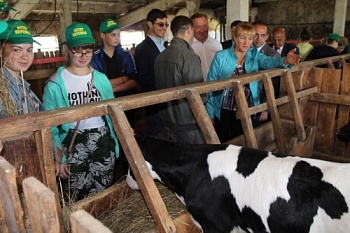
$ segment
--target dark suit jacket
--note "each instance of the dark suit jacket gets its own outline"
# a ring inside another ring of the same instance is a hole
[[[260,52],[268,56],[273,57],[281,57],[281,55],[275,50],[267,44],[266,44],[261,48]]]
[[[299,49],[295,46],[297,45],[286,43],[285,43],[282,50],[281,55],[281,57],[286,57],[289,51],[294,50],[292,49],[297,48],[296,52],[294,53],[299,54]]]
[[[267,44],[266,44],[261,48],[260,52],[270,57],[276,57],[278,58],[282,56],[275,50],[270,46]],[[266,95],[262,82],[259,82],[259,89],[260,99],[261,103],[265,103],[267,101],[266,99]],[[279,88],[280,82],[280,78],[278,77],[276,77],[272,79],[272,82],[274,87],[275,93],[275,97],[278,97],[279,90],[281,89]]]
[[[155,90],[154,83],[154,62],[156,58],[160,52],[156,45],[155,44],[149,36],[147,36],[140,44],[136,46],[135,51],[135,62],[137,70],[137,79],[140,84],[142,84],[145,89],[145,91],[150,91]]]

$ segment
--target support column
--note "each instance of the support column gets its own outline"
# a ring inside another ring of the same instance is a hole
[[[227,0],[226,5],[226,37],[227,39],[231,38],[230,25],[234,20],[248,21],[249,19],[249,0]]]
[[[336,0],[335,5],[334,13],[334,17],[333,32],[338,34],[342,36],[344,35],[345,29],[346,18],[347,4],[348,0]]]
[[[72,24],[71,2],[71,1],[72,0],[59,0],[57,1],[58,5],[58,10],[60,18],[60,29],[61,33],[58,35],[62,38],[58,38],[61,42],[65,41],[65,29],[71,24]]]

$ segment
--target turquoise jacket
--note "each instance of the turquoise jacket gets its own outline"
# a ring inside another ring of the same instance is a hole
[[[57,71],[57,72],[50,77],[44,89],[43,100],[44,109],[49,110],[67,107],[71,106],[68,99],[68,95],[62,76],[62,70],[66,67],[62,66]],[[114,99],[113,91],[110,83],[107,77],[102,73],[96,70],[92,70],[94,79],[94,85],[99,92],[102,100],[110,99]],[[65,123],[59,126],[52,126],[52,134],[54,145],[58,148],[62,150],[62,143],[65,138],[70,130],[70,123]],[[113,127],[110,117],[106,115],[106,120],[110,130],[112,136],[116,143],[115,147],[116,157],[119,158],[119,147],[118,140]],[[62,159],[63,164],[66,160],[66,155],[63,154]]]
[[[237,66],[236,62],[238,58],[235,53],[232,47],[224,50],[218,51],[214,57],[209,70],[207,78],[207,81],[213,81],[218,80],[224,78],[230,78]],[[284,65],[284,57],[280,58],[270,57],[260,53],[257,49],[252,47],[247,51],[244,64],[246,73],[250,73],[258,71],[262,69],[266,70],[267,69],[275,68],[279,67],[283,68],[287,68],[289,66]],[[223,89],[218,91],[212,92],[209,95],[209,99],[206,104],[206,108],[210,118],[216,117],[220,120],[220,113],[221,107],[223,100]],[[260,104],[259,96],[258,83],[260,81],[257,81],[249,83],[254,106]]]

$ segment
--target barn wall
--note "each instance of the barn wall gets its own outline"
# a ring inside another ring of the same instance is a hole
[[[287,37],[291,39],[296,39],[302,28],[309,25],[314,34],[314,38],[321,38],[326,34],[332,32],[333,28],[334,14],[335,0],[307,0],[309,1],[301,0],[280,0],[277,2],[270,2],[259,4],[257,18],[266,22],[272,30],[276,26],[285,26],[287,30]],[[347,12],[345,36],[350,38],[350,5],[348,2]]]

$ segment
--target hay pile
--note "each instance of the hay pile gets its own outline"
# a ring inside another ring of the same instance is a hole
[[[121,182],[114,185],[120,186],[122,191],[124,189],[125,191],[121,192],[119,197],[114,206],[95,217],[114,233],[135,233],[156,232],[156,226],[153,218],[140,191],[130,191],[128,187],[126,189],[124,181]],[[169,214],[173,220],[177,218],[179,214],[185,210],[185,207],[168,188],[159,182],[155,182],[158,190],[165,204]],[[78,209],[82,207],[73,207],[74,210],[70,210],[74,203],[70,206],[67,206],[62,208],[64,223],[68,232],[70,232],[70,225],[69,218],[70,214]]]
[[[146,205],[146,203],[140,191],[133,191],[130,196],[122,200],[113,208],[104,212],[102,215],[95,217],[100,221],[106,226],[113,232],[118,233],[139,233],[153,231],[156,229],[156,226],[152,216]],[[162,184],[156,181],[156,185],[170,215],[173,220],[178,216],[178,214],[185,210],[185,206],[176,198],[175,194]]]
[[[18,111],[17,106],[14,99],[13,98],[10,87],[9,80],[5,77],[4,70],[1,66],[0,71],[0,104],[2,105],[2,109],[4,116],[8,117],[12,117],[18,115]],[[2,51],[2,47],[0,50],[0,54]],[[2,57],[0,62],[2,63]]]

